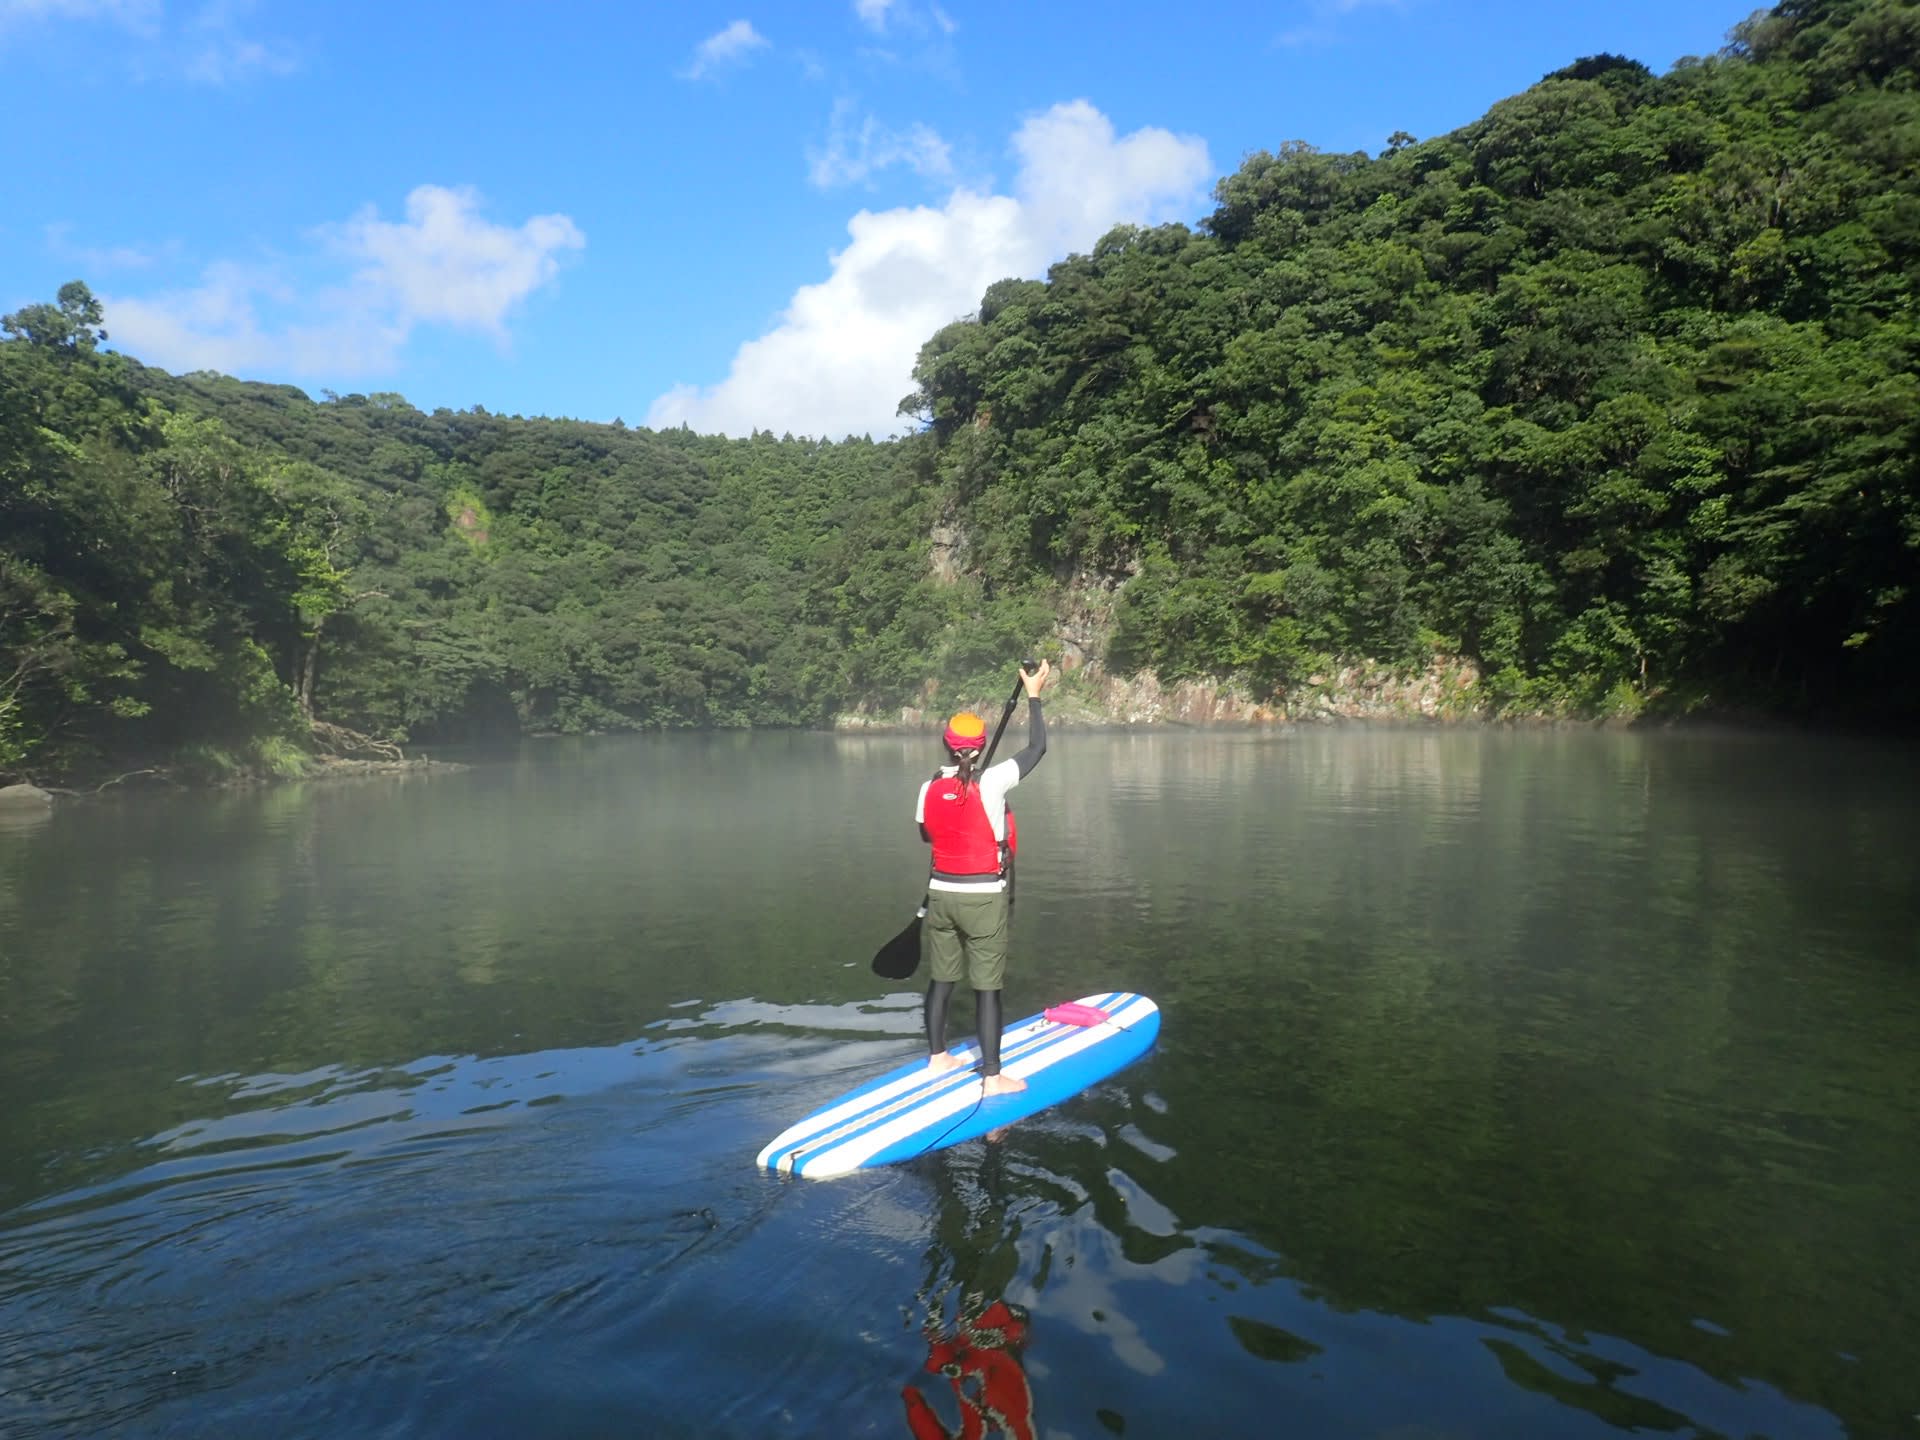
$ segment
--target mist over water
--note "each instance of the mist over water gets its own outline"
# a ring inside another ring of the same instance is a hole
[[[1066,730],[1015,799],[1022,843],[1008,1017],[1116,986],[1153,995],[1165,1017],[1156,1051],[1111,1080],[988,1143],[826,1183],[759,1175],[752,1157],[787,1122],[918,1049],[918,990],[876,980],[865,961],[911,914],[925,873],[911,803],[934,758],[926,740],[792,733],[538,743],[450,775],[82,804],[0,832],[0,1435],[910,1435],[908,1389],[952,1431],[964,1391],[1027,1406],[1040,1436],[1915,1435],[1920,1081],[1920,762],[1902,746],[1801,738],[1480,731],[1090,734]]]

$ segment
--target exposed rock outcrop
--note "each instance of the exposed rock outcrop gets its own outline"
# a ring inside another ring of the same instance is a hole
[[[1166,684],[1149,671],[1126,677],[1107,674],[1097,662],[1074,664],[1068,654],[1059,685],[1049,691],[1048,719],[1062,726],[1256,727],[1348,722],[1445,723],[1482,719],[1480,675],[1471,661],[1441,656],[1423,671],[1407,673],[1368,663],[1353,663],[1310,676],[1302,685],[1263,698],[1236,681],[1188,679]],[[855,711],[835,717],[836,730],[914,731],[936,727],[952,709],[971,708],[992,719],[1005,703],[1006,695],[941,697],[935,692],[918,704],[880,711]]]
[[[1126,676],[1108,673],[1102,661],[1114,636],[1118,596],[1134,572],[1080,569],[1058,575],[1057,616],[1052,635],[1061,679],[1048,695],[1050,720],[1064,726],[1274,726],[1351,721],[1454,722],[1483,718],[1483,688],[1477,666],[1470,660],[1438,655],[1425,669],[1409,672],[1362,660],[1342,662],[1276,693],[1260,695],[1238,680],[1189,678],[1166,683],[1149,670]],[[916,731],[936,727],[952,710],[968,708],[993,718],[1005,703],[1006,695],[943,695],[930,683],[915,704],[884,710],[856,710],[835,717],[836,730]],[[930,566],[937,581],[954,584],[966,568],[970,541],[963,525],[950,517],[932,529]]]

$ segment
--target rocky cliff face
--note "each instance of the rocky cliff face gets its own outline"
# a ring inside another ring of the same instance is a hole
[[[1309,677],[1301,686],[1262,698],[1235,681],[1189,679],[1167,684],[1149,671],[1127,677],[1107,674],[1097,661],[1068,667],[1047,694],[1049,723],[1064,726],[1266,727],[1347,722],[1449,723],[1482,719],[1478,672],[1470,661],[1438,657],[1426,670],[1408,675],[1367,663],[1353,663]],[[965,708],[996,716],[1007,696],[992,697],[929,697],[925,703],[883,712],[854,712],[835,717],[837,730],[915,730],[936,728],[951,710]]]
[[[1259,725],[1345,721],[1455,721],[1477,717],[1478,672],[1471,662],[1440,657],[1422,672],[1407,674],[1362,661],[1311,675],[1303,684],[1260,698],[1237,682],[1188,679],[1165,686],[1150,672],[1122,678],[1103,673],[1097,664],[1086,667],[1073,688],[1084,695],[1090,720],[1112,724]]]
[[[1281,692],[1261,697],[1233,680],[1187,679],[1165,684],[1150,671],[1127,676],[1108,674],[1101,659],[1113,634],[1115,602],[1129,574],[1083,571],[1062,577],[1061,601],[1052,637],[1061,679],[1048,693],[1048,720],[1065,726],[1272,726],[1350,721],[1453,722],[1483,718],[1481,677],[1472,660],[1437,655],[1425,669],[1408,674],[1363,659],[1334,665]],[[940,696],[930,690],[918,704],[884,712],[853,712],[836,717],[836,729],[916,730],[936,727],[953,709],[970,708],[984,715],[997,715],[1007,696]],[[967,538],[962,526],[949,522],[934,528],[931,566],[937,579],[952,583],[965,565]]]

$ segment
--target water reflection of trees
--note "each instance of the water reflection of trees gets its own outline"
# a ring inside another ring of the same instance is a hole
[[[1227,746],[1208,737],[1128,736],[1063,750],[1060,833],[1028,832],[1101,875],[1099,902],[1050,914],[1043,861],[1028,860],[1025,922],[1048,927],[1039,948],[1094,952],[1102,980],[1154,993],[1189,1051],[1157,1068],[1169,1113],[1139,1120],[1150,1136],[1190,1157],[1233,1157],[1229,1163],[1171,1165],[1157,1184],[1167,1205],[1269,1243],[1296,1274],[1347,1304],[1412,1317],[1485,1314],[1503,1305],[1634,1340],[1729,1382],[1758,1374],[1798,1396],[1888,1423],[1898,1402],[1884,1381],[1902,1368],[1889,1337],[1912,1331],[1920,1315],[1874,1276],[1889,1256],[1904,1271],[1920,1259],[1889,1198],[1920,1178],[1898,1101],[1914,1084],[1908,1036],[1920,1010],[1911,968],[1920,909],[1910,867],[1917,821],[1879,791],[1914,779],[1912,760],[1789,740],[1481,732],[1293,735]],[[1702,1331],[1703,1311],[1730,1335]]]
[[[754,997],[839,1003],[873,996],[864,958],[916,903],[925,872],[909,819],[917,773],[843,754],[833,736],[658,736],[480,765],[464,774],[144,797],[70,807],[29,835],[0,835],[0,982],[0,1097],[12,1107],[0,1196],[75,1182],[88,1157],[201,1115],[207,1098],[174,1083],[182,1077],[405,1063],[425,1054],[497,1054],[628,1040],[688,1003]],[[769,882],[782,903],[752,903]]]
[[[909,1308],[908,1323],[927,1346],[922,1370],[939,1381],[916,1380],[901,1389],[908,1431],[917,1440],[948,1440],[952,1437],[1006,1435],[1012,1440],[1035,1434],[1036,1402],[1022,1359],[1032,1321],[1028,1309],[1006,1300],[1021,1268],[1018,1224],[1009,1224],[1004,1154],[996,1139],[932,1156],[927,1168],[935,1199],[931,1237],[924,1253],[922,1281]],[[941,1416],[957,1412],[958,1423],[950,1428]]]
[[[947,1410],[982,1391],[978,1348],[1003,1346],[1009,1320],[1023,1367],[1015,1395],[1031,1396],[1033,1418],[1071,1434],[1090,1416],[1108,1433],[1170,1433],[1204,1411],[1208,1434],[1609,1433],[1608,1427],[1679,1433],[1845,1434],[1836,1413],[1741,1373],[1726,1373],[1619,1336],[1540,1320],[1509,1304],[1456,1312],[1378,1309],[1306,1276],[1302,1262],[1244,1235],[1179,1216],[1165,1203],[1179,1168],[1115,1144],[1143,1099],[1121,1083],[1083,1097],[1099,1115],[1025,1122],[996,1145],[962,1147],[923,1168],[934,1211],[921,1282],[905,1320],[928,1345],[920,1397],[907,1402],[916,1438],[958,1434],[926,1403],[929,1393]]]
[[[1803,742],[1477,731],[1214,736],[1062,734],[1020,805],[1025,846],[1012,978],[1014,1011],[1123,984],[1155,995],[1169,1018],[1159,1053],[1068,1115],[1088,1132],[1022,1126],[1005,1144],[1020,1183],[953,1240],[942,1297],[949,1320],[966,1292],[1023,1303],[1108,1274],[1091,1256],[1167,1278],[1204,1268],[1270,1298],[1292,1283],[1354,1312],[1418,1320],[1514,1312],[1633,1341],[1721,1379],[1753,1375],[1882,1433],[1893,1429],[1916,1301],[1896,1280],[1919,1269],[1910,1114],[1920,907],[1910,757]],[[924,874],[908,816],[924,748],[890,741],[781,736],[637,741],[465,777],[457,785],[308,787],[65,810],[30,834],[0,836],[0,1084],[11,1101],[0,1166],[10,1197],[63,1185],[101,1149],[204,1115],[209,1098],[177,1079],[618,1042],[690,1000],[841,1004],[873,998],[865,957],[907,914]],[[1275,1305],[1232,1309],[1239,1349],[1277,1359],[1329,1336]],[[1132,1336],[1099,1331],[1139,1366],[1165,1348],[1137,1318]],[[1521,1339],[1522,1352],[1560,1369],[1542,1339]]]

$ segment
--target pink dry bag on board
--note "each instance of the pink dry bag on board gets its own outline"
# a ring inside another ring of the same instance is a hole
[[[1069,1002],[1046,1009],[1043,1013],[1046,1020],[1050,1022],[1085,1027],[1090,1027],[1108,1022],[1110,1017],[1106,1011],[1077,1002]]]

